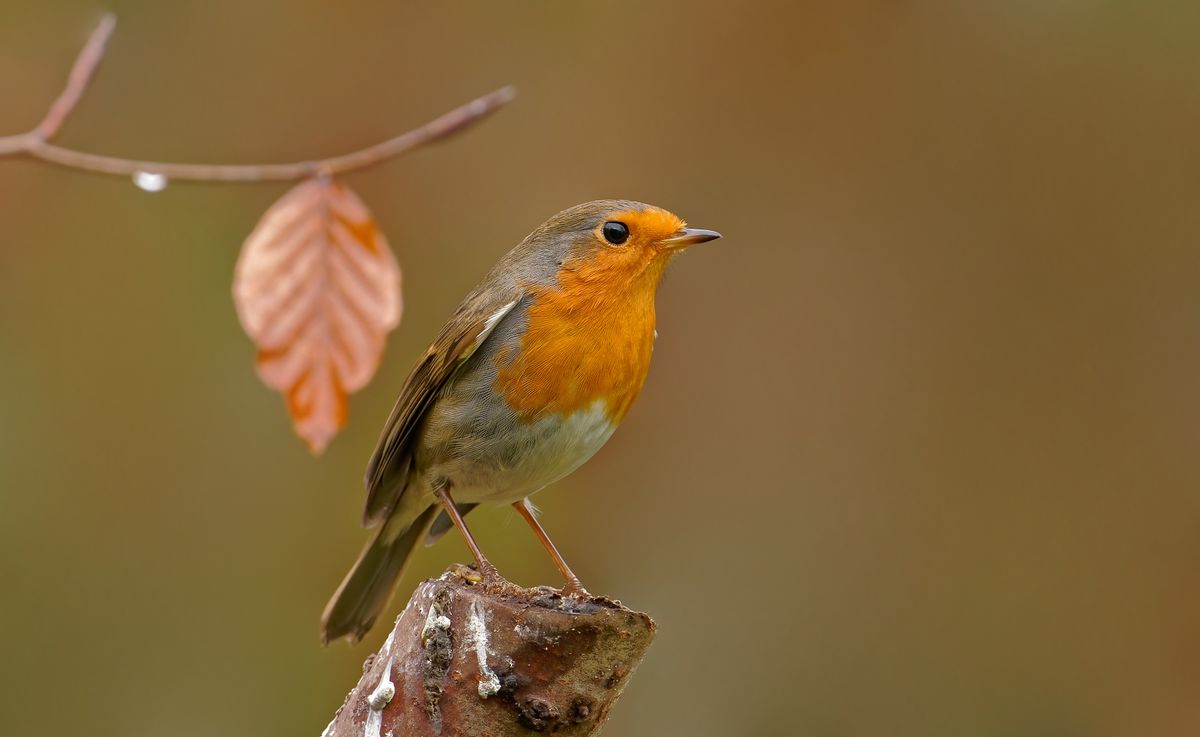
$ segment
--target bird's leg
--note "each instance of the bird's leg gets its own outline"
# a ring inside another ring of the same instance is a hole
[[[535,516],[528,498],[524,498],[512,505],[531,527],[541,543],[552,558],[565,582],[562,592],[566,596],[581,598],[591,598],[591,594],[584,588],[579,579],[570,568]]]
[[[445,511],[464,538],[478,566],[480,575],[485,583],[492,583],[503,580],[495,566],[488,561],[484,555],[468,529],[446,486],[443,486],[435,490],[435,494],[441,503]]]

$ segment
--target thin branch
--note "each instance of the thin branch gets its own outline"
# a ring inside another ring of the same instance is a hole
[[[323,159],[273,164],[221,165],[142,161],[83,152],[49,143],[80,99],[103,55],[105,45],[115,26],[115,17],[107,14],[92,34],[73,66],[65,88],[36,128],[24,134],[0,137],[0,156],[27,156],[65,167],[110,175],[129,176],[143,173],[158,174],[168,179],[218,182],[248,182],[294,180],[317,174],[336,174],[366,168],[413,149],[439,140],[457,132],[491,114],[515,97],[515,88],[507,86],[475,99],[444,114],[415,129],[361,150]]]
[[[359,151],[324,159],[288,163],[236,165],[176,163],[134,160],[87,153],[47,143],[34,143],[23,150],[26,154],[57,165],[106,174],[128,176],[144,172],[163,175],[168,179],[219,182],[256,182],[300,179],[318,173],[335,174],[366,168],[402,153],[445,137],[486,116],[514,98],[515,92],[512,87],[504,87],[450,111],[418,128]]]
[[[115,27],[116,19],[113,14],[106,14],[91,35],[76,60],[69,74],[66,88],[54,102],[44,118],[34,131],[34,135],[48,141],[55,136],[84,93],[96,68],[103,57],[106,44]]]
[[[0,156],[8,156],[26,154],[31,146],[33,137],[30,133],[0,137]]]

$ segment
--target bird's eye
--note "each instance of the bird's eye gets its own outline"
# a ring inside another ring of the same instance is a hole
[[[628,240],[630,234],[628,228],[624,223],[617,221],[609,221],[604,223],[602,230],[605,240],[611,244],[616,245],[622,244]]]

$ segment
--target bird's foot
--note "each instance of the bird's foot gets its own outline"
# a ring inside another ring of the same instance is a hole
[[[583,601],[591,600],[595,597],[583,587],[582,583],[576,578],[572,578],[567,581],[561,590],[562,597],[566,598]]]
[[[449,572],[458,577],[466,581],[474,583],[481,583],[485,580],[483,575],[473,566],[460,563],[453,563],[449,568]]]
[[[493,591],[502,591],[519,588],[500,574],[496,568],[486,561],[482,566],[478,563],[471,565],[456,563],[450,566],[450,572],[456,576],[466,581],[477,584],[481,584],[486,588]]]

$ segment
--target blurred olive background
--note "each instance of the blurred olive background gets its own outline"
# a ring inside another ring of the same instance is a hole
[[[460,299],[502,252],[558,209],[596,197],[631,197],[663,205],[727,237],[678,261],[661,290],[656,361],[640,403],[597,459],[538,499],[548,526],[589,587],[654,614],[661,634],[606,728],[607,735],[1114,736],[1200,734],[1200,295],[1200,5],[1157,2],[861,3],[545,2],[18,2],[0,1],[0,131],[29,129],[57,93],[76,51],[104,9],[120,18],[101,72],[59,140],[66,146],[130,157],[209,162],[289,161],[344,152],[385,138],[507,82],[520,90],[510,108],[453,141],[347,177],[382,222],[405,271],[407,312],[374,382],[352,400],[350,426],[318,460],[292,434],[279,397],[260,385],[229,294],[239,243],[284,186],[174,184],[152,196],[123,179],[0,160],[0,725],[13,735],[63,729],[101,736],[318,735],[388,629],[381,625],[361,647],[318,647],[318,613],[366,538],[359,526],[362,469],[409,367]],[[504,572],[524,584],[556,583],[554,568],[507,508],[473,514],[480,539]],[[417,559],[400,594],[468,554],[453,535]]]

